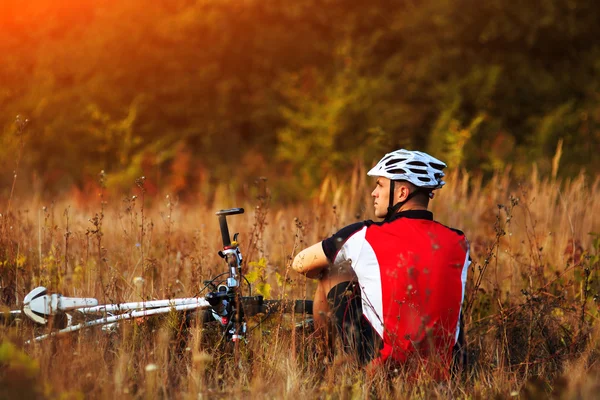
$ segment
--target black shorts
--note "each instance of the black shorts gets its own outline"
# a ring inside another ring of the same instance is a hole
[[[333,287],[327,295],[327,299],[329,307],[333,314],[334,323],[337,333],[340,338],[345,352],[356,356],[358,361],[362,364],[366,364],[379,356],[379,351],[382,347],[382,340],[362,313],[362,305],[360,288],[356,282],[342,282]]]

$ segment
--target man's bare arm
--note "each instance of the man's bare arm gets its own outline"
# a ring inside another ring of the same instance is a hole
[[[321,242],[319,242],[300,252],[295,258],[293,262],[292,267],[295,271],[310,278],[317,278],[329,264],[329,262],[323,250]]]

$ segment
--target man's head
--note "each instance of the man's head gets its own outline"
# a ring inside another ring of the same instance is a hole
[[[371,193],[374,198],[375,213],[377,217],[388,218],[399,210],[414,209],[426,209],[433,190],[441,188],[445,183],[441,178],[445,175],[442,171],[446,166],[443,162],[425,153],[401,149],[387,154],[368,172],[369,176],[377,177],[376,189]]]
[[[419,191],[418,187],[406,181],[395,181],[392,205],[406,202],[401,210],[418,209],[427,209],[430,197],[426,191]],[[390,190],[391,180],[384,177],[378,177],[376,181],[376,185],[371,195],[374,199],[375,215],[379,218],[385,218],[388,213],[391,192]]]

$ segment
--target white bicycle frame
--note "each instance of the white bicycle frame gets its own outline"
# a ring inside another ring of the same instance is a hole
[[[110,304],[79,308],[75,310],[83,314],[100,313],[112,313],[133,310],[139,310],[163,307],[174,307],[186,305],[195,305],[204,306],[208,305],[208,302],[202,298],[179,298],[177,299],[155,300],[143,302],[135,302],[116,304]]]
[[[94,298],[72,298],[56,294],[48,295],[45,287],[37,287],[24,298],[23,313],[39,324],[47,324],[49,317],[60,313],[73,312],[86,315],[95,314],[105,314],[101,318],[69,326],[60,330],[34,338],[33,340],[37,342],[50,337],[83,329],[89,327],[100,325],[106,325],[125,320],[167,313],[173,311],[185,311],[212,307],[205,298],[185,298],[156,300],[115,304],[98,305],[98,300]],[[11,311],[11,317],[15,318],[22,315],[20,310]],[[70,322],[73,317],[67,313]]]
[[[43,335],[37,337],[33,339],[36,343],[47,338],[62,334],[69,333],[89,327],[100,325],[105,325],[125,320],[167,313],[173,311],[187,311],[210,306],[205,300],[199,299],[194,299],[199,301],[195,303],[183,304],[175,306],[161,307],[150,309],[136,310],[132,310],[126,313],[116,315],[108,316],[98,319],[81,323],[76,325],[69,326],[63,329]],[[25,342],[30,344],[30,341]]]

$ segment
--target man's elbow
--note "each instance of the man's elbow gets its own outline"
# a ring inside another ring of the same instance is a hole
[[[321,269],[316,260],[310,258],[310,254],[305,250],[296,255],[292,264],[292,269],[298,273],[306,276],[310,278],[314,278],[319,274]]]
[[[304,257],[303,252],[300,252],[300,253],[296,255],[292,263],[292,269],[296,272],[301,274],[306,275],[306,269],[304,265]]]
[[[328,263],[321,263],[316,259],[311,259],[310,254],[307,255],[307,252],[303,251],[298,254],[294,259],[292,265],[292,269],[298,273],[304,275],[308,278],[313,279],[319,279],[322,275],[323,270],[327,267]]]

